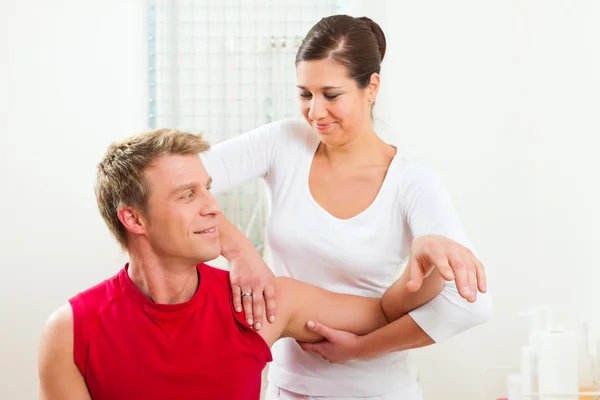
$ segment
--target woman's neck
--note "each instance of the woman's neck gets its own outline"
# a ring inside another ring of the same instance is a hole
[[[349,165],[358,166],[378,164],[382,162],[388,162],[395,154],[396,150],[378,137],[374,131],[356,136],[349,141],[342,144],[330,145],[322,143],[319,146],[318,152],[320,152],[321,156],[327,159],[330,165],[347,167]]]

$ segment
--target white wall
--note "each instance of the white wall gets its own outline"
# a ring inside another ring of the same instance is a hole
[[[517,364],[519,346],[525,341],[525,324],[516,314],[534,304],[554,304],[562,320],[569,323],[594,315],[596,326],[600,321],[591,304],[600,304],[600,294],[594,292],[592,283],[600,278],[597,261],[600,190],[600,162],[594,153],[600,148],[598,111],[600,107],[600,46],[593,42],[600,36],[600,4],[593,1],[487,1],[473,0],[401,2],[347,0],[351,15],[368,15],[380,22],[388,38],[388,50],[382,73],[383,86],[376,109],[382,131],[408,151],[434,164],[453,193],[456,205],[488,270],[495,297],[494,321],[442,344],[415,352],[427,399],[489,399],[502,395],[501,377],[483,374],[486,367]],[[0,261],[3,273],[0,283],[0,399],[34,399],[37,393],[36,354],[40,330],[49,313],[73,294],[114,273],[124,261],[97,212],[93,194],[94,168],[109,142],[146,127],[144,1],[0,0],[0,130],[1,134]]]
[[[380,22],[389,42],[382,70],[382,87],[376,108],[380,129],[389,140],[434,164],[453,193],[457,208],[488,271],[495,301],[494,321],[442,344],[414,352],[420,370],[427,399],[495,399],[504,393],[504,373],[485,373],[485,368],[499,366],[519,367],[519,347],[526,342],[526,321],[516,315],[533,305],[550,304],[556,308],[558,319],[574,329],[582,319],[591,319],[596,328],[600,323],[600,313],[591,305],[599,304],[600,296],[594,284],[600,276],[596,254],[599,247],[600,162],[596,154],[600,148],[600,45],[600,3],[591,0],[553,1],[486,1],[476,0],[399,2],[383,1],[348,1],[350,15],[368,15]]]
[[[0,399],[15,400],[37,398],[37,380],[36,357],[40,331],[47,316],[70,296],[116,272],[123,259],[98,214],[93,193],[95,166],[111,141],[145,128],[146,121],[145,16],[145,1],[93,0],[0,0],[0,116],[1,151],[0,244],[2,275],[0,279]]]

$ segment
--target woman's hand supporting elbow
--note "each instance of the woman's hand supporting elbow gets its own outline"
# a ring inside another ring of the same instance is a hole
[[[407,313],[435,298],[442,290],[444,286],[444,280],[437,271],[433,271],[423,282],[419,292],[409,292],[406,285],[410,277],[410,272],[407,268],[403,274],[393,285],[389,287],[380,300],[382,311],[390,323],[383,327],[363,336],[344,331],[332,329],[317,321],[307,327],[325,338],[323,342],[313,343],[299,343],[303,349],[318,354],[331,363],[340,364],[355,359],[366,359],[390,352],[426,346],[435,343],[418,325]]]

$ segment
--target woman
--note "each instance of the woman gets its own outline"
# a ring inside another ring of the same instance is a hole
[[[290,276],[333,291],[379,297],[400,274],[402,261],[410,256],[409,267],[413,281],[408,285],[410,290],[418,290],[422,280],[436,267],[448,282],[440,296],[373,334],[358,338],[322,328],[331,342],[303,348],[293,340],[283,339],[272,348],[274,361],[270,367],[268,398],[304,398],[308,395],[328,398],[421,399],[420,388],[406,350],[438,342],[485,321],[489,315],[489,295],[477,295],[477,290],[485,293],[485,278],[481,264],[468,249],[469,243],[447,193],[435,174],[423,163],[408,159],[378,137],[372,126],[372,110],[380,84],[380,64],[385,52],[385,37],[379,26],[369,19],[340,15],[324,18],[311,29],[300,46],[296,58],[297,82],[301,111],[306,121],[283,121],[272,123],[217,145],[203,155],[204,164],[213,179],[213,192],[225,191],[259,177],[265,178],[270,212],[266,239],[272,256],[270,266],[276,275]],[[261,263],[248,253],[229,223],[220,224],[223,255],[232,262],[232,283],[236,305],[240,311],[240,297],[250,323],[260,330],[264,295],[270,319],[274,313],[273,288]]]

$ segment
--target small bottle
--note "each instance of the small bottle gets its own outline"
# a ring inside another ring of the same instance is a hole
[[[522,393],[523,395],[522,386],[522,378],[521,374],[512,374],[507,377],[508,395],[508,400],[522,400]]]
[[[579,354],[578,360],[579,364],[579,393],[593,392],[595,391],[594,378],[594,369],[590,346],[589,329],[589,325],[586,320],[582,325],[582,329],[580,337]],[[594,400],[596,396],[590,395],[591,396],[580,395],[578,400]]]
[[[595,387],[598,391],[600,388],[600,337],[598,337],[596,342],[594,343],[596,344],[595,349],[595,357],[593,357],[594,373],[594,379]]]
[[[522,347],[521,362],[522,391],[525,396],[529,395],[529,394],[538,392],[537,355],[536,348],[532,345],[526,345]]]
[[[526,396],[532,393],[537,393],[539,390],[539,368],[538,364],[539,348],[539,338],[542,333],[552,330],[554,324],[553,311],[552,306],[538,306],[528,311],[520,313],[521,316],[530,317],[529,340],[527,345],[523,346],[521,357],[521,371],[522,393]]]

